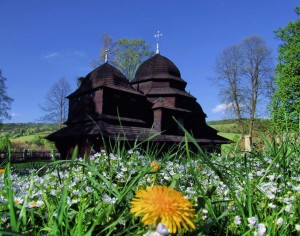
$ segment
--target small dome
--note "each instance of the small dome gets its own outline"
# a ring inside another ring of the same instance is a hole
[[[161,78],[165,79],[172,78],[180,79],[181,75],[179,70],[173,62],[167,58],[159,54],[156,54],[156,55],[142,63],[138,69],[136,73],[134,81],[138,81],[145,80],[152,78]]]
[[[114,88],[120,90],[124,90],[128,91],[132,93],[138,93],[131,86],[128,79],[116,68],[108,63],[103,64],[92,71],[79,81],[81,82],[79,88],[74,92],[67,97],[71,97],[81,93],[84,93],[97,88],[102,87],[107,87]]]
[[[129,82],[128,80],[118,69],[111,65],[107,63],[105,63],[103,64],[92,71],[85,77],[85,80],[94,80],[99,82],[101,81],[102,83],[107,81],[119,83],[124,84],[122,83],[129,84]]]

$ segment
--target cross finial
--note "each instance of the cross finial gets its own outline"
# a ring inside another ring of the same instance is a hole
[[[108,61],[108,53],[109,49],[105,49],[105,63],[109,62]]]
[[[159,52],[159,40],[162,36],[163,35],[159,32],[161,31],[157,31],[157,32],[158,33],[153,36],[155,37],[157,42],[156,47],[156,54],[159,54],[160,50]]]

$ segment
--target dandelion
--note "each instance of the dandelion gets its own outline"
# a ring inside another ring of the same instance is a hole
[[[153,172],[157,172],[160,168],[160,166],[159,162],[154,161],[150,163],[151,168],[152,167],[151,171]]]
[[[165,186],[152,186],[154,187],[149,187],[145,190],[138,190],[135,197],[131,201],[132,206],[130,212],[136,216],[142,215],[142,221],[144,225],[156,225],[159,223],[165,224],[171,234],[172,233],[181,232],[182,226],[187,230],[190,228],[195,229],[195,226],[192,220],[195,218],[195,211],[192,207],[190,201],[182,195],[178,191]]]
[[[5,169],[0,169],[0,174],[4,174],[5,173]]]

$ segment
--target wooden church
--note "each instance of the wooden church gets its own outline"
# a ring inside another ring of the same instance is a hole
[[[217,131],[206,124],[206,115],[194,96],[185,91],[186,83],[181,77],[180,71],[172,61],[158,53],[156,55],[142,63],[138,69],[134,79],[130,82],[118,69],[106,62],[92,71],[83,78],[78,89],[68,96],[69,102],[69,112],[65,127],[49,135],[47,139],[54,142],[62,157],[70,156],[77,145],[80,154],[89,153],[91,149],[98,151],[103,147],[105,143],[119,141],[123,142],[128,148],[136,142],[144,141],[151,137],[150,142],[167,147],[183,142],[184,134],[179,124],[192,134],[198,144],[206,151],[218,150],[221,144],[227,144],[229,140],[217,135]]]

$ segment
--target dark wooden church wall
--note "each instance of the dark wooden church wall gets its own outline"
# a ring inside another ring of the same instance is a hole
[[[138,95],[132,94],[127,93],[110,89],[104,90],[103,97],[104,102],[103,105],[103,113],[108,115],[124,117],[144,120],[150,123],[152,119],[148,116],[153,116],[150,113],[150,104],[147,102],[146,98]]]

